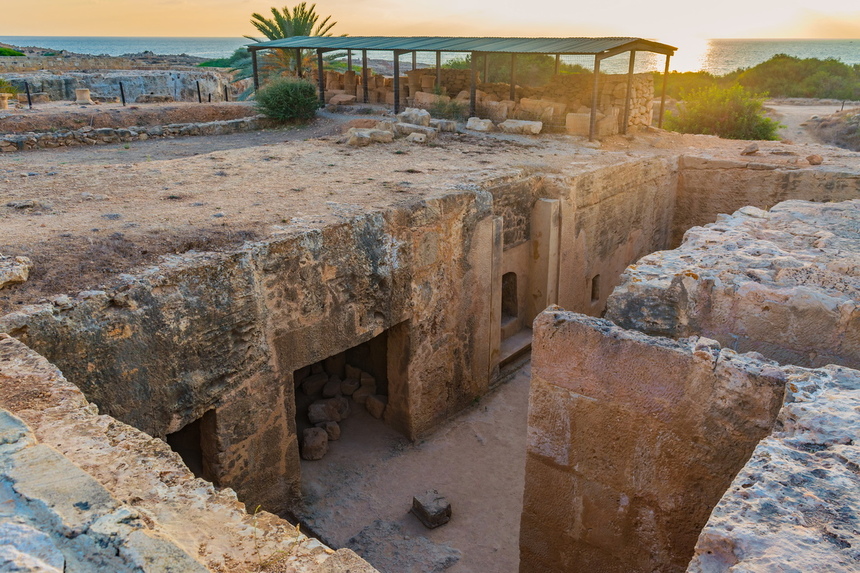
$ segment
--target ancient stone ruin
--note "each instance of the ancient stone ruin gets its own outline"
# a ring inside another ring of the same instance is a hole
[[[735,564],[763,571],[799,549],[809,563],[829,561],[847,570],[857,563],[857,487],[856,254],[860,175],[852,169],[675,152],[607,155],[581,145],[552,170],[523,162],[457,178],[440,168],[422,193],[395,196],[383,205],[339,211],[337,219],[316,227],[296,225],[232,248],[165,255],[154,265],[112,277],[104,286],[34,301],[0,317],[0,393],[3,439],[0,484],[13,512],[0,513],[0,526],[42,540],[40,559],[58,571],[64,563],[131,571],[141,563],[165,558],[182,570],[256,570],[276,562],[295,571],[373,570],[348,549],[333,550],[286,522],[301,501],[302,463],[317,463],[340,437],[340,422],[363,409],[412,441],[427,435],[492,391],[531,349],[533,361],[525,498],[520,529],[521,571],[722,571]],[[343,168],[376,158],[379,146],[344,147]],[[29,475],[72,474],[74,479],[62,496]],[[344,203],[359,192],[355,182],[342,186]]]

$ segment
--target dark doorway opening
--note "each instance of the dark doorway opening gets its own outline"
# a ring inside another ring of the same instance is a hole
[[[202,417],[188,424],[179,430],[166,436],[166,441],[171,448],[180,455],[184,463],[195,476],[207,480],[217,485],[213,464],[215,453],[215,410],[209,410]]]

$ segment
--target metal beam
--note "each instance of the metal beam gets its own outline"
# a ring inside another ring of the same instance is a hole
[[[417,51],[413,51],[412,54],[412,68],[410,68],[414,71],[416,69],[417,65]]]
[[[255,92],[260,89],[260,85],[258,69],[257,50],[255,49],[249,49],[252,59],[252,63],[253,83]]]
[[[400,55],[404,52],[394,51],[394,77],[393,81],[394,93],[394,112],[396,116],[400,111],[400,60],[399,62]]]
[[[362,50],[362,85],[363,89],[364,103],[368,103],[369,95],[369,71],[367,59],[367,50]]]
[[[670,55],[666,54],[666,59],[664,72],[662,86],[661,97],[661,101],[659,114],[658,121],[658,128],[662,129],[666,96],[667,81],[669,72],[670,62]]]
[[[348,72],[353,70],[352,51],[353,50],[349,49],[347,51],[347,68]]]
[[[301,49],[295,49],[296,69],[297,75],[300,79],[303,77],[302,62],[302,58]]]
[[[477,104],[476,97],[477,97],[476,93],[477,87],[476,88],[477,76],[477,52],[470,52],[471,66],[470,91],[470,117],[476,117]]]
[[[326,102],[325,99],[325,78],[323,72],[323,49],[317,49],[318,82],[319,89],[319,93],[320,107],[325,107]]]
[[[556,54],[555,57],[555,65],[554,74],[558,76],[560,69],[560,54]]]
[[[516,101],[515,96],[516,98],[516,54],[512,52],[511,56],[510,75],[510,95],[509,99],[512,101]]]
[[[483,58],[483,72],[482,79],[484,83],[489,83],[489,54],[484,53]]]
[[[596,54],[595,58],[594,71],[594,78],[592,100],[592,104],[590,112],[589,137],[589,141],[593,141],[596,129],[596,118],[598,101],[599,81],[600,63],[601,59]]]
[[[623,134],[627,134],[632,91],[632,84],[635,61],[636,51],[631,51],[630,53],[627,82],[622,131]]]

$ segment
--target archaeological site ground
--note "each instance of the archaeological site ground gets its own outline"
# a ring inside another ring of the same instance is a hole
[[[332,105],[309,127],[273,127],[242,102],[73,105],[71,101],[0,112],[0,544],[24,571],[335,571],[572,572],[858,571],[860,559],[860,154],[802,139],[748,143],[654,129],[650,76],[635,81],[637,104],[626,135],[618,134],[618,111],[600,115],[604,131],[594,142],[581,134],[581,116],[537,136],[517,108],[487,95],[485,119],[515,127],[485,131],[487,124],[432,120],[418,108],[395,117],[380,100],[359,106]],[[452,503],[451,521],[429,530],[409,510],[430,489]],[[531,93],[532,113],[550,118],[562,105]]]

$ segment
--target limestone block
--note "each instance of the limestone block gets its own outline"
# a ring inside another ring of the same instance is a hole
[[[79,88],[75,90],[76,101],[75,103],[79,105],[92,105],[93,103],[92,98],[91,100],[90,90],[85,88]]]
[[[329,398],[334,397],[342,393],[341,389],[342,383],[341,379],[337,376],[333,374],[323,388],[322,393],[325,398]]]
[[[429,529],[436,528],[449,522],[452,515],[452,511],[450,502],[436,490],[430,490],[418,496],[413,497],[413,503],[410,511]]]
[[[426,134],[414,132],[408,135],[406,139],[412,143],[416,143],[421,144],[426,143],[427,139]]]
[[[65,558],[55,545],[47,534],[27,524],[11,522],[0,523],[0,545],[3,549],[4,554],[0,559],[0,569],[7,571],[27,571],[51,573],[59,573],[64,570]],[[15,563],[13,567],[9,567],[10,563]]]
[[[815,154],[811,155],[806,158],[807,162],[811,165],[819,165],[823,163],[823,159],[820,155],[816,155]]]
[[[380,419],[383,417],[387,404],[388,400],[387,396],[381,395],[371,395],[366,398],[365,406],[368,412],[375,418]]]
[[[302,381],[302,389],[305,394],[309,396],[312,396],[320,393],[330,378],[323,372],[320,373],[311,375]]]
[[[357,404],[364,405],[369,397],[376,394],[376,390],[375,386],[373,387],[361,387],[352,394],[352,398]]]
[[[533,135],[538,135],[542,131],[543,123],[539,121],[516,120],[510,119],[499,124],[498,126],[500,130],[506,133]]]
[[[352,379],[361,380],[362,370],[349,364],[345,364],[345,378]],[[377,129],[385,129],[380,127],[377,123]],[[393,131],[393,123],[392,125],[392,129],[387,130],[389,131]]]
[[[388,131],[394,133],[395,129],[396,121],[388,119],[389,120],[382,120],[378,121],[375,125],[375,129]],[[353,376],[347,373],[347,377],[351,377],[360,378],[360,369],[357,374]]]
[[[483,115],[485,115],[491,120],[496,123],[500,123],[508,119],[509,111],[513,109],[514,106],[509,106],[507,102],[493,101],[485,101],[482,107]]]
[[[19,284],[27,281],[29,277],[29,273],[33,266],[32,262],[28,257],[18,256],[13,257],[0,255],[0,289],[16,284]]]
[[[573,135],[586,136],[589,134],[590,122],[590,113],[568,113],[566,116],[566,129],[567,133]]]
[[[356,102],[356,96],[354,95],[344,93],[335,95],[328,100],[328,103],[332,105],[343,105],[352,104]]]
[[[354,392],[360,388],[360,380],[353,378],[346,378],[341,384],[340,390],[342,394],[348,396],[352,396]]]
[[[315,424],[319,424],[332,421],[339,422],[348,417],[350,412],[349,403],[346,398],[341,396],[323,400],[319,400],[311,404],[308,408],[308,416],[311,423]]]
[[[315,426],[325,430],[329,441],[335,441],[340,439],[341,435],[341,428],[337,422],[330,421],[317,424]]]
[[[45,92],[38,92],[34,93],[31,93],[31,99],[33,103],[50,103],[51,99],[49,94]]]
[[[303,431],[301,451],[301,457],[306,460],[318,460],[323,458],[326,454],[328,450],[328,435],[325,429],[316,427],[312,428],[308,428]]]
[[[394,134],[388,131],[376,129],[351,128],[347,133],[347,144],[355,146],[365,146],[374,143],[388,143],[392,142],[394,138]]]
[[[405,123],[398,123],[394,125],[397,135],[409,135],[413,133],[419,133],[425,135],[427,141],[431,141],[435,139],[438,131],[434,128],[421,125],[417,125]]]
[[[495,127],[492,121],[488,119],[481,119],[477,117],[470,117],[467,121],[466,128],[475,131],[489,132],[494,130]]]
[[[429,127],[431,117],[429,112],[423,109],[413,108],[406,108],[404,111],[397,115],[398,121],[402,123]]]
[[[456,121],[451,120],[435,119],[435,118],[430,120],[430,126],[436,129],[440,132],[456,132],[457,128],[457,124]]]
[[[4,110],[8,109],[8,101],[12,96],[12,94],[6,93],[0,93],[0,110]]]
[[[425,92],[416,92],[413,98],[413,103],[416,107],[426,109],[432,108],[434,105],[445,104],[451,101],[450,97],[444,95],[440,95],[430,92]]]

